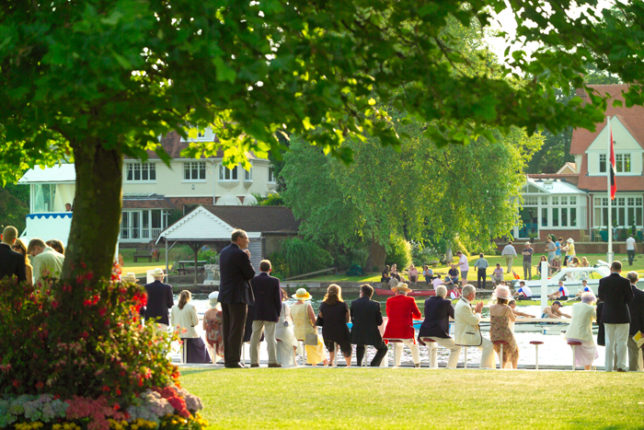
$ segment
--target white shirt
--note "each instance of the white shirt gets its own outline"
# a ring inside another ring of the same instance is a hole
[[[524,293],[526,297],[530,298],[532,297],[532,293],[530,288],[527,286],[523,286],[519,288],[518,292],[522,292]]]
[[[195,329],[198,323],[198,318],[196,308],[190,303],[186,303],[182,309],[179,309],[178,305],[173,306],[170,317],[172,327],[177,331],[180,338],[195,338],[199,337]]]
[[[628,237],[630,238],[626,239],[626,249],[629,250],[635,250],[635,244],[636,242],[634,238],[632,237]]]
[[[505,256],[506,255],[517,256],[516,249],[510,244],[509,244],[504,247],[504,248],[501,255]]]
[[[462,254],[459,259],[459,267],[461,271],[461,272],[468,271],[469,269],[469,264],[466,256],[464,255],[466,254]]]
[[[432,286],[433,284],[434,289],[436,289],[436,287],[443,284],[443,280],[439,276],[432,281]]]

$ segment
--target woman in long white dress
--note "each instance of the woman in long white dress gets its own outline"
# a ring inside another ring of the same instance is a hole
[[[295,358],[297,343],[294,333],[294,325],[291,317],[290,308],[286,302],[288,296],[286,292],[282,289],[282,308],[280,313],[280,317],[277,323],[275,335],[277,342],[277,362],[283,367],[291,367],[296,365]]]

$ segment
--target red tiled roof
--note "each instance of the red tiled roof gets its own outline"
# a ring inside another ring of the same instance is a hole
[[[611,85],[589,85],[602,96],[609,94],[611,98],[607,103],[606,116],[617,116],[620,121],[628,130],[640,145],[644,145],[644,106],[634,106],[630,107],[622,106],[613,106],[613,100],[624,100],[622,94],[628,89],[628,85],[624,84],[615,84]],[[573,154],[584,154],[589,145],[594,141],[605,125],[605,120],[601,123],[597,123],[594,132],[582,128],[578,128],[573,131],[570,152]],[[585,99],[588,97],[583,90],[578,90],[577,95]],[[586,171],[582,168],[579,173],[584,175]]]
[[[287,207],[275,206],[203,206],[205,208],[231,226],[235,228],[240,228],[249,232],[276,233],[297,233],[298,227],[298,223],[295,219],[291,210]]]

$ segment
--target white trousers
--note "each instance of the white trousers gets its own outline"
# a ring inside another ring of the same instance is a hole
[[[429,359],[431,368],[437,368],[437,345],[450,349],[450,354],[446,368],[453,369],[457,367],[459,352],[460,354],[461,347],[455,344],[454,340],[452,338],[448,338],[430,337],[436,342],[426,342],[428,349]]]
[[[482,343],[480,347],[482,350],[481,360],[480,367],[482,369],[492,369],[496,367],[495,363],[495,359],[493,345],[491,341],[485,338],[482,338]]]
[[[618,324],[604,323],[605,331],[605,340],[606,344],[605,349],[605,371],[611,371],[615,368],[625,370],[627,370],[627,342],[629,331],[629,323]]]
[[[259,364],[259,347],[262,331],[265,331],[265,340],[267,344],[268,356],[268,360],[269,364],[276,364],[277,360],[275,331],[276,329],[276,322],[256,320],[252,324],[252,333],[250,343],[250,354],[251,364]]]
[[[396,367],[399,367],[401,362],[401,357],[402,353],[403,345],[404,344],[410,348],[414,365],[420,364],[420,356],[419,349],[418,345],[414,341],[414,339],[403,339],[402,343],[398,342],[394,344],[394,362]]]

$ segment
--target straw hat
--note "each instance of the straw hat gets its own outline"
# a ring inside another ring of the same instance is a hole
[[[164,276],[164,273],[162,269],[160,268],[156,268],[151,271],[151,273],[152,277],[156,279],[161,278]]]
[[[136,273],[131,272],[127,272],[124,276],[121,277],[121,281],[123,282],[138,283],[138,279],[135,274]]]
[[[395,292],[403,291],[406,292],[412,291],[408,286],[407,284],[403,282],[399,282],[396,286],[392,287],[392,290]]]
[[[574,243],[574,240],[572,238],[568,238],[567,241],[569,243]]]
[[[511,298],[511,294],[509,288],[505,286],[501,285],[497,286],[494,292],[494,296],[499,299],[504,299],[508,300]]]
[[[308,291],[304,288],[299,288],[296,292],[292,297],[299,300],[310,300],[312,297]]]

